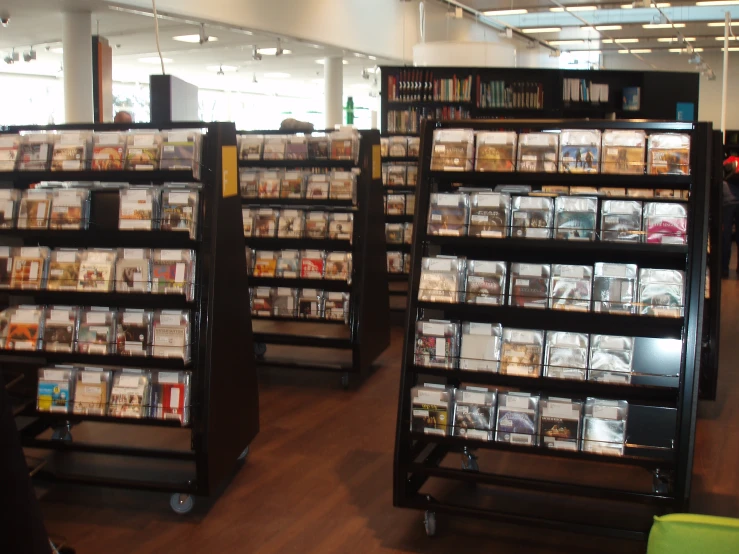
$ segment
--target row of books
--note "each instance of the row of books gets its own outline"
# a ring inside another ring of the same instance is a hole
[[[515,82],[507,83],[503,80],[491,81],[487,83],[481,81],[478,75],[477,80],[478,93],[477,108],[519,108],[544,109],[544,87],[542,83],[532,82]]]
[[[391,75],[387,77],[388,91],[387,96],[389,102],[457,101],[471,101],[472,76],[460,77],[455,74],[450,78],[434,78],[432,71],[414,68],[399,71],[398,75]]]
[[[421,122],[425,119],[443,121],[469,119],[471,111],[467,108],[462,106],[447,106],[438,108],[420,107],[415,107],[405,110],[389,110],[387,117],[387,131],[391,133],[419,133]]]

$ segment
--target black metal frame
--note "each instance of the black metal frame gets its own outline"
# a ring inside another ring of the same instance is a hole
[[[235,126],[231,123],[180,122],[163,124],[97,124],[8,127],[3,133],[36,130],[72,130],[119,131],[142,129],[205,128],[199,180],[203,186],[200,199],[199,240],[191,240],[188,234],[159,231],[118,231],[118,191],[93,190],[88,231],[3,230],[2,236],[16,244],[77,247],[136,247],[193,248],[197,253],[195,299],[188,302],[183,296],[169,295],[71,292],[39,290],[2,291],[0,300],[5,306],[23,303],[189,309],[192,315],[192,362],[172,359],[37,352],[0,351],[0,366],[33,373],[27,393],[35,398],[36,368],[52,363],[188,370],[192,372],[191,391],[190,450],[172,450],[70,442],[40,437],[50,429],[66,428],[82,423],[93,425],[100,423],[134,426],[136,433],[146,433],[147,428],[181,428],[178,422],[145,419],[135,420],[108,417],[36,412],[34,401],[22,412],[21,435],[25,447],[55,451],[53,462],[35,476],[61,482],[197,494],[206,496],[218,494],[239,467],[239,458],[259,431],[257,378],[254,364],[248,296],[241,284],[247,279],[239,195],[227,196],[223,183],[223,148],[236,146]],[[158,170],[151,172],[120,171],[22,172],[3,174],[0,179],[22,189],[39,180],[103,180],[136,183],[195,182],[194,172]],[[117,457],[146,459],[145,469],[125,477],[118,475],[120,465],[107,472],[101,460],[100,470],[67,473],[67,469],[95,462],[102,453],[109,460]],[[162,479],[168,463],[188,463],[180,479]]]
[[[652,521],[631,529],[612,519],[608,523],[588,521],[587,511],[576,523],[561,515],[554,500],[545,504],[546,515],[540,517],[439,500],[420,489],[432,478],[492,485],[511,491],[531,490],[557,494],[570,499],[586,497],[596,502],[614,500],[659,506],[662,511],[687,511],[689,501],[694,444],[703,317],[711,143],[711,124],[670,122],[555,120],[471,120],[452,122],[424,122],[421,135],[421,150],[409,298],[397,423],[394,468],[394,505],[473,517],[485,517],[524,525],[632,539],[645,539]],[[453,182],[488,187],[516,182],[532,184],[584,184],[598,186],[617,181],[621,187],[677,188],[690,189],[688,247],[505,239],[484,241],[469,237],[426,236],[430,192],[452,189]],[[517,377],[492,373],[424,368],[414,366],[415,323],[422,315],[447,319],[496,322],[512,326],[678,339],[681,345],[679,383],[671,387],[562,381],[555,379]],[[597,261],[632,262],[644,267],[680,268],[686,271],[686,294],[685,317],[673,320],[592,313],[569,313],[464,304],[439,304],[417,301],[422,259],[429,252],[473,258],[592,264]],[[582,398],[589,396],[629,400],[632,408],[663,410],[660,414],[672,414],[664,421],[650,421],[646,428],[629,429],[629,435],[653,433],[668,447],[649,449],[628,443],[623,458],[518,446],[503,443],[470,441],[451,436],[434,436],[411,432],[410,388],[421,382],[445,382],[450,384],[475,383]],[[610,129],[642,129],[648,132],[684,132],[692,134],[690,177],[491,173],[429,171],[434,129],[452,127],[482,130]],[[585,469],[583,462],[602,472],[614,464],[652,471],[653,490],[645,492],[579,483],[576,476],[570,482],[509,476],[440,466],[449,452],[468,454],[475,449],[512,453],[533,464],[581,463],[570,468],[572,474]],[[661,436],[664,428],[675,432],[670,438]]]
[[[245,242],[250,248],[270,250],[293,249],[322,249],[352,252],[353,274],[351,283],[328,280],[250,277],[249,286],[310,288],[350,292],[349,335],[345,338],[316,336],[311,334],[254,332],[254,339],[257,343],[291,346],[326,348],[351,351],[352,357],[351,367],[345,364],[314,364],[283,358],[271,360],[261,355],[257,362],[260,366],[342,372],[346,386],[352,376],[367,377],[374,360],[390,345],[388,278],[386,267],[383,205],[379,169],[379,133],[375,131],[360,131],[361,136],[358,163],[344,160],[240,160],[239,167],[284,169],[307,168],[340,169],[348,171],[357,166],[361,171],[357,178],[357,202],[338,200],[307,201],[302,199],[242,199],[243,206],[268,206],[272,207],[297,206],[354,213],[353,241],[301,238],[268,238],[246,237]],[[251,316],[254,321],[266,320],[325,325],[326,330],[345,325],[343,321]],[[239,131],[239,134],[275,134],[275,131]]]

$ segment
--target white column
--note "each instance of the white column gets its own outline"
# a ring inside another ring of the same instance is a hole
[[[378,111],[376,110],[371,110],[371,129],[375,130],[378,129]]]
[[[66,123],[93,123],[92,49],[92,24],[90,12],[64,12],[63,17],[63,29],[62,33],[65,116]]]
[[[325,126],[328,130],[336,125],[343,123],[343,57],[326,57],[324,65],[325,108]]]

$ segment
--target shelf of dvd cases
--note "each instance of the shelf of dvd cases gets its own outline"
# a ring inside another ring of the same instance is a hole
[[[706,243],[707,146],[710,124],[594,121],[481,121],[424,123],[410,290],[397,429],[394,505],[442,512],[525,521],[524,516],[431,500],[419,490],[428,479],[440,478],[483,483],[494,481],[471,452],[478,448],[537,455],[539,466],[578,460],[599,464],[615,463],[653,472],[653,489],[624,494],[620,484],[588,485],[546,482],[563,494],[623,499],[647,504],[661,502],[671,511],[684,508],[690,493],[698,359]],[[553,504],[541,526],[579,531],[591,527],[562,520]],[[537,479],[500,475],[507,487],[536,490]],[[462,470],[440,465],[449,454],[462,451]],[[632,531],[607,526],[598,531],[627,537]],[[487,171],[473,171],[480,161],[493,162]],[[627,188],[656,190],[626,195]],[[576,173],[558,172],[559,165],[576,169]]]
[[[246,278],[244,247],[239,233],[242,226],[240,198],[228,195],[222,181],[222,146],[237,144],[233,124],[184,122],[163,130],[156,124],[131,125],[131,129],[102,124],[11,128],[0,134],[0,179],[13,187],[0,190],[0,233],[2,266],[0,300],[5,305],[0,364],[33,375],[35,408],[28,406],[20,413],[33,419],[20,430],[24,446],[59,451],[61,461],[84,460],[82,473],[74,476],[73,482],[209,495],[223,488],[258,429],[258,405],[247,294],[233,282]],[[102,445],[72,441],[73,426],[83,422],[97,440],[103,428],[95,424],[116,423],[140,426],[136,433],[147,433],[146,426],[190,428],[192,449],[183,452],[118,445],[112,431]],[[124,478],[91,454],[147,458],[131,478]],[[161,467],[174,460],[188,460],[187,479],[163,483]],[[228,421],[237,428],[224,434],[211,421]],[[62,465],[57,472],[45,472],[44,477],[66,481]],[[55,431],[51,439],[41,437],[48,429]]]

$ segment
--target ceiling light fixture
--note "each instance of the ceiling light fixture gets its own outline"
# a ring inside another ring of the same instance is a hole
[[[675,53],[690,53],[687,48],[672,48],[667,50],[670,52]],[[702,52],[705,50],[702,48],[694,48],[690,51],[693,52]]]
[[[620,54],[627,54],[631,53],[636,54],[650,53],[653,51],[650,49],[626,49],[624,50],[618,50],[619,55]]]
[[[604,44],[613,44],[614,42],[621,43],[638,43],[640,39],[636,38],[624,38],[620,39],[604,39],[600,41]]]
[[[689,42],[696,41],[696,37],[662,37],[657,39],[658,42],[682,42],[684,41]]]
[[[507,10],[490,10],[482,12],[484,16],[498,16],[519,15],[528,13],[528,9],[509,9]]]
[[[670,5],[672,4],[666,2],[662,3],[652,3],[652,7],[663,8],[672,6]],[[626,4],[620,5],[621,9],[632,9],[635,7],[633,3],[631,4]],[[639,6],[637,7],[641,7],[643,6]]]
[[[595,26],[595,30],[600,31],[622,30],[623,27],[620,25],[601,25],[599,26]],[[590,28],[588,27],[582,27],[585,28]]]
[[[645,29],[664,29],[679,28],[683,28],[687,25],[684,23],[653,23],[651,24],[644,24],[641,26]]]
[[[532,28],[522,29],[523,34],[549,33],[561,32],[561,27],[547,27],[543,28]]]
[[[147,57],[140,58],[137,60],[141,63],[152,64],[160,64],[160,58],[157,56]],[[173,60],[165,57],[161,61],[167,64],[173,63]]]
[[[377,57],[375,56],[370,55],[369,54],[368,59],[375,61],[377,60]]]
[[[31,46],[30,50],[26,52],[23,53],[23,58],[25,62],[30,62],[37,59],[36,52],[33,48],[32,46]]]
[[[737,40],[737,38],[733,36],[730,36],[729,38],[728,36],[728,40],[732,41]],[[715,40],[719,41],[723,41],[724,39],[724,37],[715,37]]]
[[[173,39],[180,42],[191,43],[202,43],[200,34],[194,34],[192,35],[186,35],[174,36]],[[216,36],[207,36],[205,42],[215,42],[219,40]]]
[[[62,54],[63,52],[63,48],[61,47],[54,47],[49,49],[50,52],[58,54]]]
[[[739,5],[739,0],[713,0],[711,1],[697,1],[695,6],[716,6],[735,5]]]
[[[733,51],[739,51],[739,47],[730,47],[729,46],[728,51],[732,52]],[[721,51],[725,51],[724,47],[723,49],[722,47]]]
[[[711,22],[707,24],[707,26],[712,27],[723,27],[725,26],[725,22],[721,21],[723,22]],[[732,21],[730,26],[739,26],[739,22],[737,21]]]
[[[548,9],[551,12],[576,12],[593,11],[598,9],[597,6],[571,6],[567,7],[557,7]]]
[[[283,54],[287,55],[292,53],[292,51],[288,49],[280,49],[280,54],[278,54],[278,48],[270,47],[268,48],[260,48],[257,50],[259,54],[271,56],[278,56]]]

